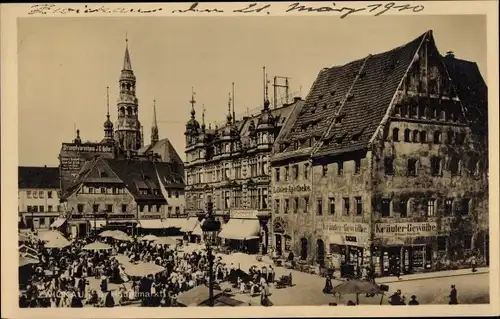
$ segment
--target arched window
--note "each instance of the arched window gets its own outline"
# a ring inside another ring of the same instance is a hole
[[[123,107],[121,107],[120,110],[121,115],[125,115],[125,108]]]
[[[435,131],[434,134],[433,140],[434,144],[440,144],[441,142],[441,132],[439,131]]]
[[[399,140],[399,130],[398,128],[394,128],[393,130],[393,134],[392,139],[394,142],[398,142]]]
[[[412,136],[412,142],[417,143],[418,143],[419,131],[415,130],[414,129]]]
[[[449,144],[453,144],[454,142],[454,132],[450,130],[447,133],[447,143]]]
[[[405,129],[404,134],[404,141],[406,142],[410,142],[410,137],[411,131],[409,129]]]
[[[130,115],[128,116],[132,115],[132,107],[128,106],[130,107],[127,107],[127,115]]]
[[[427,141],[427,132],[423,131],[421,131],[420,134],[420,142],[422,143],[426,143]]]

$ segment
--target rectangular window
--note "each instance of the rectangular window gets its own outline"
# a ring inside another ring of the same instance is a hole
[[[289,206],[289,199],[285,199],[284,202],[284,214],[288,214]]]
[[[386,157],[384,160],[384,165],[385,175],[393,175],[394,173],[393,158],[391,157]]]
[[[441,159],[438,157],[432,157],[431,160],[431,172],[432,176],[440,176],[441,174]]]
[[[448,198],[448,199],[445,200],[444,215],[447,216],[451,216],[453,213],[453,199]]]
[[[33,198],[38,198],[38,194],[37,191],[33,191],[32,194]]]
[[[322,199],[317,199],[316,204],[316,214],[319,216],[323,215],[323,212]]]
[[[294,200],[294,213],[297,213],[298,212],[299,204],[299,200],[300,199],[296,198]]]
[[[53,206],[52,205],[48,205],[48,212],[52,212],[53,210]]]
[[[42,212],[44,212],[44,206],[42,205],[39,206],[39,211]]]
[[[175,208],[175,212],[176,216],[180,215],[180,207],[176,206]]]
[[[417,176],[417,160],[415,159],[408,159],[408,160],[407,168],[408,176]]]
[[[387,217],[391,216],[391,200],[386,198],[381,200],[381,213],[382,217]]]
[[[94,188],[93,187],[89,187],[88,190],[90,194],[93,194],[94,192]]]
[[[350,202],[349,198],[343,198],[344,205],[343,208],[344,208],[343,211],[344,215],[346,215],[346,216],[350,214]]]
[[[83,213],[84,209],[84,205],[82,204],[78,204],[77,207],[77,212],[79,213]]]
[[[339,161],[341,162],[338,162],[338,167],[337,174],[339,175],[343,175],[343,161]]]
[[[27,212],[31,212],[32,211],[32,207],[33,206],[29,205],[27,207]]]
[[[47,194],[47,196],[48,198],[52,198],[52,191],[48,191]]]
[[[168,211],[168,215],[171,216],[172,214],[172,207],[170,206],[169,205],[167,209]]]
[[[39,191],[39,198],[44,198],[44,191]]]
[[[93,213],[97,213],[99,210],[99,204],[93,204]]]
[[[462,199],[461,208],[461,212],[462,216],[466,216],[470,214],[471,199],[467,198],[463,198],[465,199]]]
[[[294,165],[293,168],[294,179],[298,179],[299,177],[299,169],[298,165]]]
[[[106,207],[106,212],[111,213],[113,212],[113,205],[111,204],[107,204]]]
[[[322,165],[322,174],[323,178],[325,176],[327,176],[328,168],[328,166],[326,165]]]
[[[355,162],[355,172],[353,173],[358,174],[360,173],[361,161],[360,159],[356,159]]]
[[[45,218],[41,217],[39,220],[39,224],[40,226],[45,225]]]
[[[331,197],[329,199],[329,214],[331,215],[335,215],[335,198]]]
[[[121,211],[122,213],[126,213],[127,211],[127,204],[122,204],[121,207]]]
[[[426,215],[427,217],[431,217],[435,216],[435,200],[433,199],[431,199],[427,201],[427,210]]]
[[[305,164],[304,165],[304,178],[307,179],[308,179],[309,168],[309,164],[307,163]]]
[[[362,206],[362,198],[360,197],[355,197],[356,209],[356,214],[357,216],[361,216],[363,211]]]
[[[401,200],[400,201],[400,217],[407,217],[408,215],[408,201],[407,199],[403,199]]]
[[[289,167],[285,167],[285,181],[288,181],[289,177]]]
[[[32,196],[32,195],[31,191],[27,191],[26,194],[27,194],[27,198],[31,198]]]
[[[106,192],[106,188],[102,187],[100,189],[100,193],[103,194],[107,193]]]
[[[280,201],[279,199],[275,199],[275,213],[279,214],[280,212]]]
[[[34,212],[38,212],[38,205],[37,207],[36,205],[32,207],[33,211]]]
[[[309,197],[305,197],[304,200],[304,213],[308,213],[309,207]]]

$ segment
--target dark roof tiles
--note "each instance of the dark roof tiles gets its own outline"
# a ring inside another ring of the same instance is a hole
[[[18,188],[23,189],[33,188],[36,189],[60,189],[60,184],[59,167],[38,167],[18,166]]]

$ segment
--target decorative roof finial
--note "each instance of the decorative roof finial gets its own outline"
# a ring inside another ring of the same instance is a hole
[[[110,119],[109,106],[109,85],[107,88],[107,117],[108,121]]]
[[[205,106],[203,103],[202,108],[202,127],[205,128],[205,114],[206,108],[205,110]]]
[[[191,112],[191,118],[194,119],[195,117],[196,112],[195,111],[195,102],[196,104],[195,96],[196,94],[194,90],[194,87],[192,87],[192,96],[190,101],[189,101],[192,107]]]
[[[235,109],[235,99],[234,86],[234,82],[232,82],[232,108],[233,122],[236,122]]]
[[[156,143],[159,141],[159,136],[157,123],[156,110],[156,101],[154,98],[153,103],[153,121],[151,129],[151,145],[152,145]]]
[[[267,78],[267,75],[265,65],[263,68],[264,86],[264,109],[268,109],[270,104],[268,96],[268,84],[269,82]]]
[[[231,97],[231,93],[229,93],[228,105],[228,109],[227,120],[228,124],[231,124],[232,123],[231,106],[232,105],[231,101],[232,101]]]
[[[129,51],[128,48],[128,37],[126,33],[126,46],[125,55],[124,59],[123,70],[132,70],[131,64]]]

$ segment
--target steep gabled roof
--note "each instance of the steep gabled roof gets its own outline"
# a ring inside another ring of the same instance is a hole
[[[442,60],[446,68],[456,90],[458,96],[461,101],[462,106],[466,108],[466,119],[470,113],[472,119],[480,119],[481,124],[487,125],[488,101],[488,91],[487,86],[482,76],[476,63],[464,60],[458,59],[453,56],[444,56]]]
[[[59,167],[38,167],[18,166],[18,188],[21,189],[33,188],[38,189],[60,189]]]
[[[124,183],[129,192],[133,195],[136,200],[151,200],[166,201],[161,193],[160,181],[158,179],[155,167],[155,163],[150,161],[111,159],[102,159]],[[147,194],[143,194],[140,192],[140,188],[145,188],[150,192]],[[155,194],[154,190],[158,192]]]
[[[366,147],[382,121],[402,79],[407,71],[425,37],[431,35],[430,31],[404,45],[386,52],[366,57],[341,66],[336,66],[321,70],[306,100],[306,104],[289,134],[282,140],[286,148],[277,146],[277,153],[272,160],[278,160],[305,154],[316,155],[328,154],[347,151]]]
[[[151,152],[160,155],[163,162],[171,163],[175,163],[183,166],[183,162],[172,144],[168,138],[164,138],[153,144],[148,145],[141,148],[138,152],[141,156]]]
[[[336,124],[334,120],[323,141],[315,155],[330,154],[352,150],[361,149],[367,146],[383,119],[400,84],[425,38],[431,33],[425,33],[416,39],[402,46],[386,52],[367,57],[359,71],[359,75],[355,80],[348,96],[341,108],[339,116],[340,123]]]

